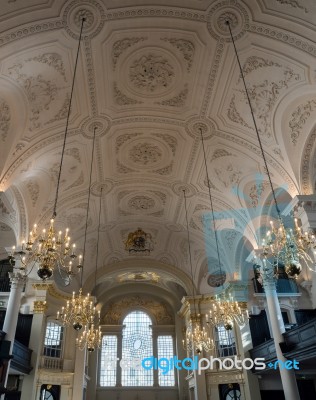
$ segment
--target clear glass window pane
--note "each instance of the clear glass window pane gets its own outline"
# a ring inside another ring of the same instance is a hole
[[[47,322],[45,337],[44,342],[44,350],[43,352],[45,356],[50,357],[61,358],[62,345],[63,337],[63,326],[62,326],[51,321]]]
[[[157,344],[158,350],[158,359],[165,358],[169,360],[173,358],[174,354],[173,343],[173,337],[170,335],[166,335],[162,336],[158,336]],[[163,368],[158,369],[158,378],[159,386],[175,386],[175,377],[173,368],[167,372],[168,366],[171,363],[166,361],[162,362]]]
[[[216,338],[217,356],[220,357],[224,357],[236,355],[236,347],[235,340],[233,332],[233,330],[226,330],[224,326],[220,325],[215,329]]]
[[[146,357],[151,357],[153,354],[151,320],[147,314],[141,311],[133,311],[125,317],[123,324],[126,327],[123,329],[122,350],[122,361],[130,363],[131,367],[127,365],[122,370],[122,386],[153,386],[153,369],[147,370],[143,368],[133,368],[132,362],[140,364],[141,360]]]
[[[115,386],[116,384],[117,364],[118,366],[117,357],[117,336],[113,335],[105,335],[102,339],[101,353],[100,368],[100,386]]]

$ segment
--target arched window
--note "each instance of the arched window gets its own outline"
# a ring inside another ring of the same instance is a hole
[[[122,386],[153,386],[153,369],[147,370],[143,368],[133,368],[133,361],[140,360],[153,355],[153,350],[152,331],[151,327],[152,321],[146,313],[141,311],[133,311],[126,316],[123,322],[125,326],[123,330],[122,347],[122,358],[126,363],[124,368],[122,368]]]
[[[168,366],[168,361],[174,357],[174,329],[169,327],[156,326],[146,312],[135,310],[126,315],[120,326],[109,325],[108,329],[102,339],[101,354],[99,368],[99,383],[100,387],[113,387],[117,386],[138,387],[158,386],[165,387],[176,385],[175,374],[174,368]],[[163,358],[157,373],[154,373],[155,366],[147,359],[142,366],[142,361],[149,357],[154,360]]]

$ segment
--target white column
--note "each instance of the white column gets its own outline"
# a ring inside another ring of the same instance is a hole
[[[274,275],[273,266],[266,263],[263,268],[263,283],[266,295],[267,305],[271,328],[277,355],[277,359],[284,363],[287,359],[284,357],[279,344],[284,341],[282,334],[285,330],[279,302],[277,295],[275,281],[273,275]],[[289,370],[285,368],[279,368],[280,372],[283,389],[286,400],[300,400],[295,374],[294,370]]]
[[[86,349],[85,347],[82,351],[77,348],[76,347],[75,366],[73,382],[73,389],[72,400],[82,400],[83,398],[83,392],[84,388],[86,385],[85,373],[86,359]]]
[[[96,389],[98,382],[98,364],[99,350],[97,347],[94,352],[88,354],[88,362],[87,360],[88,368],[88,374],[90,379],[89,380],[87,386],[87,399],[95,399],[96,397]]]
[[[39,395],[38,384],[39,369],[45,333],[46,322],[45,313],[47,307],[46,300],[35,300],[34,303],[33,318],[29,346],[29,348],[33,350],[32,355],[31,361],[33,369],[29,375],[25,375],[23,382],[22,389],[21,400],[27,400],[34,399],[38,400]],[[46,290],[42,292],[46,294]]]
[[[9,274],[11,285],[10,293],[3,327],[3,331],[6,333],[5,340],[11,341],[10,348],[10,354],[12,354],[15,336],[18,317],[20,307],[22,291],[26,281],[25,275],[20,272],[13,272]],[[6,386],[9,373],[10,362],[9,360],[5,381],[5,386]]]

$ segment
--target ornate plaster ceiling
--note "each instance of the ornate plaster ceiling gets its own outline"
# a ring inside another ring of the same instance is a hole
[[[316,96],[315,74],[316,39],[315,28],[316,6],[314,0],[214,0],[151,1],[109,0],[29,0],[4,0],[0,12],[0,153],[1,227],[10,227],[18,240],[24,239],[33,223],[44,224],[51,218],[58,173],[81,17],[86,17],[77,73],[57,209],[57,224],[68,224],[79,248],[83,248],[85,212],[87,205],[89,175],[93,130],[97,126],[95,157],[93,161],[92,198],[89,214],[87,253],[91,262],[84,270],[84,281],[94,272],[100,187],[103,187],[100,268],[119,263],[121,274],[141,273],[139,267],[124,270],[124,261],[129,262],[137,257],[126,252],[124,246],[127,235],[139,226],[152,235],[156,246],[151,254],[141,256],[142,265],[145,258],[151,273],[156,264],[169,265],[190,276],[190,267],[183,195],[186,190],[195,283],[205,292],[212,289],[206,278],[217,258],[214,244],[204,224],[210,211],[209,184],[213,198],[223,263],[228,279],[241,278],[245,273],[247,253],[258,244],[262,209],[270,191],[232,45],[225,21],[230,20],[274,184],[286,193],[281,199],[286,201],[296,194],[313,194],[315,183],[315,138]],[[204,134],[210,179],[207,183],[199,129]],[[9,239],[1,239],[1,246],[10,246]]]

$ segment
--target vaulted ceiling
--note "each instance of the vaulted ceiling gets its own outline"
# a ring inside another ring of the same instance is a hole
[[[93,131],[97,126],[88,225],[86,264],[84,268],[84,282],[94,274],[100,188],[103,187],[99,262],[99,280],[106,286],[138,281],[157,285],[155,273],[163,287],[173,292],[179,283],[185,288],[189,287],[190,263],[183,192],[187,195],[192,261],[196,284],[203,293],[211,291],[212,282],[206,283],[211,270],[217,263],[215,240],[203,223],[203,216],[209,216],[211,208],[200,134],[202,129],[205,144],[211,193],[214,205],[222,263],[229,280],[240,279],[247,274],[246,257],[260,239],[259,227],[270,190],[230,36],[225,21],[230,21],[272,178],[282,204],[298,194],[314,193],[315,177],[314,155],[316,104],[316,3],[312,0],[221,0],[155,0],[91,0],[75,1],[53,0],[2,0],[0,14],[0,135],[1,247],[9,246],[23,239],[33,224],[46,225],[52,215],[81,20],[82,16],[86,17],[79,57],[57,208],[56,224],[68,226],[79,249],[83,249]],[[151,234],[154,240],[154,249],[150,255],[128,254],[124,245],[127,235],[139,227]],[[150,273],[141,277],[139,272]]]

